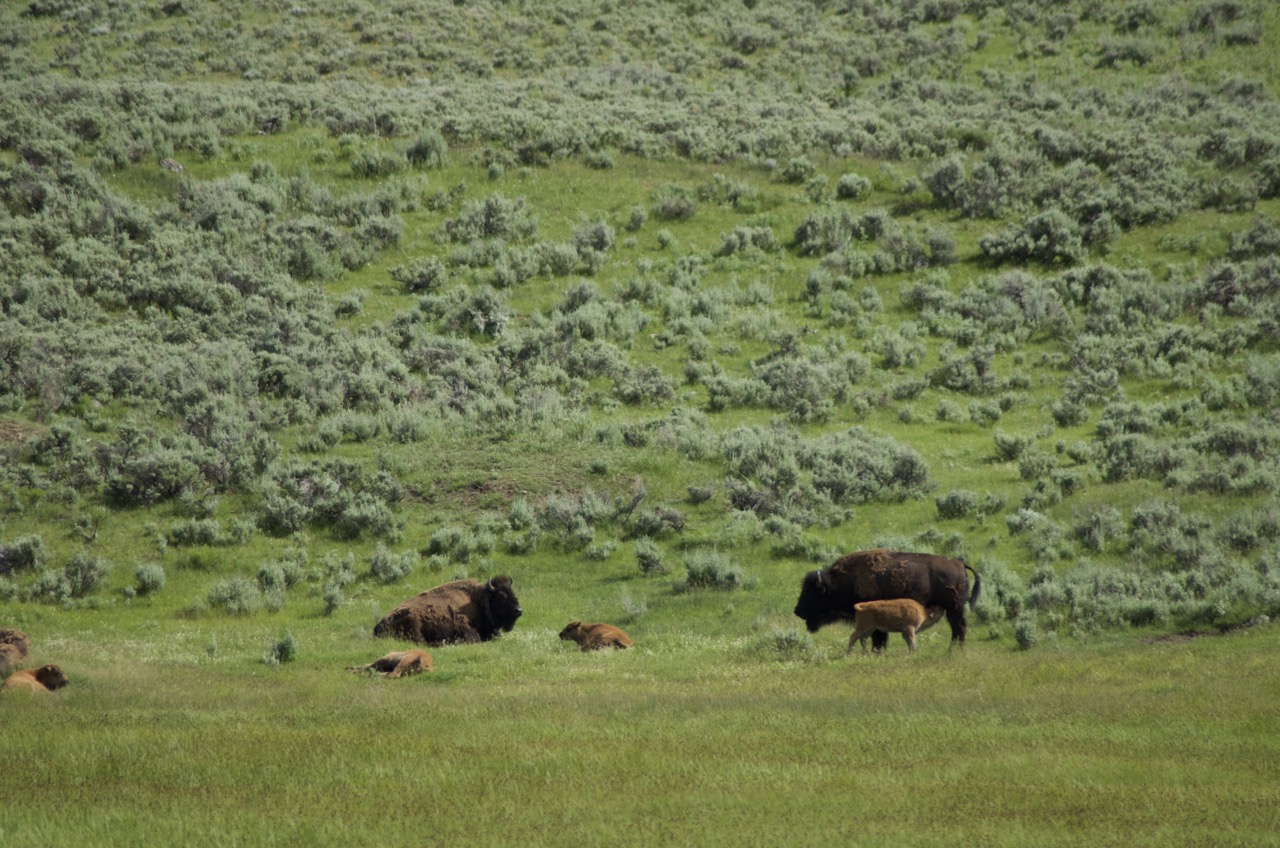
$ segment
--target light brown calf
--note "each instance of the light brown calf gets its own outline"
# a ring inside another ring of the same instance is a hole
[[[931,626],[943,617],[945,609],[939,606],[925,607],[915,600],[901,598],[891,600],[871,601],[855,604],[855,627],[848,644],[847,654],[852,652],[854,643],[859,642],[866,653],[865,639],[874,631],[901,632],[911,651],[915,651],[915,635]]]
[[[15,672],[6,679],[0,688],[4,691],[23,691],[39,693],[47,693],[68,685],[68,679],[57,665],[47,664],[39,668],[22,670]]]
[[[574,641],[579,644],[583,651],[594,650],[607,647],[622,649],[631,647],[633,643],[630,637],[622,630],[612,625],[601,623],[584,624],[576,620],[571,622],[559,633],[560,639]]]
[[[431,671],[433,667],[432,657],[426,651],[414,649],[389,653],[366,665],[349,667],[347,671],[362,672],[372,669],[380,673],[384,678],[398,678],[418,673],[424,671]]]

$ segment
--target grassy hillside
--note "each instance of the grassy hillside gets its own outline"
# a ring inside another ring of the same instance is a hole
[[[73,677],[63,725],[128,710],[175,665],[202,681],[149,716],[212,715],[209,746],[234,761],[245,744],[286,751],[288,732],[245,742],[227,726],[271,721],[235,691],[307,692],[323,706],[358,697],[397,699],[391,735],[413,734],[412,706],[447,715],[496,689],[531,714],[514,732],[554,738],[561,680],[587,675],[589,696],[613,704],[655,690],[605,732],[644,737],[707,692],[709,722],[793,713],[770,758],[810,724],[906,686],[922,705],[900,720],[908,737],[952,706],[941,692],[1061,665],[1136,685],[1164,651],[1132,637],[1250,630],[1186,648],[1186,677],[1167,683],[1174,729],[1191,727],[1207,710],[1194,681],[1233,650],[1246,670],[1273,649],[1280,602],[1280,270],[1279,9],[1260,2],[585,3],[32,3],[0,6],[0,627],[19,626]],[[801,633],[792,612],[801,575],[846,551],[881,545],[964,556],[984,577],[968,655],[951,661],[936,630],[910,665],[897,642],[885,667],[842,660],[846,632]],[[395,691],[335,672],[377,655],[371,625],[402,598],[455,577],[511,574],[526,613],[514,633],[480,649],[445,648],[432,677]],[[614,621],[637,638],[635,656],[582,659],[554,638],[569,618]],[[1170,743],[1167,728],[1139,723],[1117,695],[1097,707],[1102,724],[1133,735],[1138,760]],[[1003,743],[1005,725],[969,703],[956,715],[985,729],[951,756]],[[1260,706],[1223,743],[1224,775],[1258,768],[1244,744]],[[1032,723],[1061,703],[1031,684],[993,702],[1027,699]],[[475,785],[416,774],[452,805],[476,798]],[[1085,700],[1048,747],[1063,756],[1094,708]],[[139,798],[109,812],[94,798],[79,834],[95,842],[95,815],[133,817]],[[1267,674],[1241,683],[1240,703],[1260,705],[1277,693]],[[1116,810],[1129,844],[1155,840],[1144,818]],[[1033,739],[993,769],[1013,774],[1039,755]],[[358,728],[376,721],[382,701],[339,711]],[[938,784],[929,772],[896,787],[905,799]],[[34,845],[44,832],[30,816],[10,827]],[[1154,770],[1143,790],[1179,809]],[[287,633],[298,649],[292,665],[271,656]],[[312,834],[317,841],[360,840],[345,829]],[[837,760],[823,758],[816,785],[835,779]],[[677,750],[699,739],[689,726],[668,741]],[[139,768],[163,771],[158,741]],[[333,729],[300,716],[304,738]],[[809,810],[790,790],[770,802]],[[636,762],[660,786],[672,773]],[[998,832],[1021,834],[1011,813]]]

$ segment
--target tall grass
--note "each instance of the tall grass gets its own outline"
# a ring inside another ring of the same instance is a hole
[[[932,638],[915,657],[891,649],[885,657],[781,662],[744,640],[658,637],[627,652],[589,656],[559,646],[551,630],[518,632],[493,644],[436,650],[438,672],[396,682],[345,674],[340,666],[381,649],[370,643],[301,644],[298,662],[271,668],[225,643],[216,656],[176,662],[131,662],[128,650],[110,649],[92,663],[70,665],[74,685],[51,698],[4,697],[0,789],[8,800],[0,819],[5,846],[355,844],[583,845],[902,844],[1274,846],[1280,743],[1270,720],[1280,688],[1271,666],[1278,635],[1273,627],[1230,636],[1145,644],[1124,639],[1022,653],[1007,642],[973,641],[963,654]]]

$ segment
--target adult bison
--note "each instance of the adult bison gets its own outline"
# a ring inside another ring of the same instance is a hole
[[[435,647],[451,643],[471,643],[489,641],[504,631],[511,631],[522,612],[509,576],[496,576],[488,581],[462,580],[447,583],[414,596],[397,606],[376,624],[373,632],[376,637],[398,637]]]
[[[800,596],[794,611],[795,615],[804,620],[809,631],[816,632],[826,624],[855,618],[854,605],[866,601],[911,598],[926,607],[942,607],[951,627],[953,644],[964,642],[967,628],[964,606],[966,601],[972,609],[980,593],[980,576],[962,560],[936,555],[874,549],[846,554],[824,569],[812,571],[805,575]],[[887,641],[889,634],[878,630],[872,634],[872,650],[881,650]],[[966,570],[975,576],[971,595]]]

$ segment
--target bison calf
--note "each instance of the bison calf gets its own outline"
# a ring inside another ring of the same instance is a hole
[[[630,637],[621,629],[605,623],[584,624],[576,620],[571,622],[559,633],[560,639],[573,641],[577,643],[583,651],[593,650],[609,647],[623,649],[631,647],[633,643]]]
[[[47,664],[39,668],[17,671],[5,679],[1,689],[6,691],[50,692],[68,685],[68,679],[57,665]]]
[[[415,649],[389,653],[366,665],[350,667],[346,670],[353,672],[363,672],[372,669],[378,672],[384,677],[393,679],[418,673],[424,671],[432,671],[433,663],[430,654],[425,651]]]
[[[940,620],[945,613],[943,607],[933,606],[927,608],[915,600],[904,598],[889,600],[871,601],[855,604],[855,627],[848,644],[847,654],[852,652],[855,641],[859,643],[866,652],[865,638],[874,631],[901,632],[910,650],[915,652],[915,635]]]

